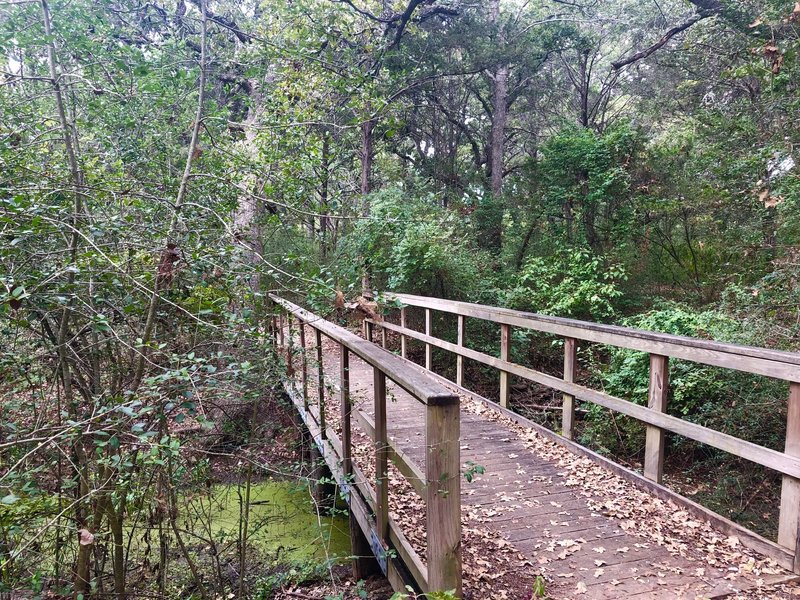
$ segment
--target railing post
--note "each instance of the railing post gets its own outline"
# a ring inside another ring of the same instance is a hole
[[[284,328],[283,313],[280,313],[278,319],[278,328],[279,342],[279,346],[284,347]]]
[[[287,371],[287,377],[292,378],[294,375],[293,359],[292,336],[292,313],[287,313],[287,340],[286,349]]]
[[[426,480],[428,591],[446,591],[455,589],[457,598],[462,598],[461,559],[460,467],[460,418],[458,401],[441,405],[428,405],[426,411]]]
[[[669,368],[668,357],[651,353],[650,358],[650,375],[648,399],[648,407],[661,412],[666,412],[669,383]],[[644,462],[644,477],[661,484],[663,475],[665,437],[664,431],[660,428],[648,425],[646,431],[646,442]]]
[[[465,329],[465,316],[459,314],[457,317],[458,321],[457,328],[457,346],[464,346]],[[463,387],[464,361],[464,357],[458,354],[456,358],[456,385]]]
[[[407,354],[406,345],[406,336],[402,334],[400,335],[401,353],[401,357],[406,359],[406,352]],[[400,326],[404,328],[406,327],[406,308],[402,307],[400,310]]]
[[[342,461],[343,471],[346,478],[352,475],[352,471],[351,410],[350,387],[349,358],[349,349],[340,343],[339,345],[340,353],[340,407],[342,422]]]
[[[376,522],[377,534],[384,547],[388,547],[389,531],[388,498],[388,444],[387,421],[386,392],[386,375],[377,368],[373,367],[374,373],[374,401],[375,447],[376,497]]]
[[[425,308],[425,335],[431,336],[432,328],[431,309]],[[432,370],[432,348],[430,344],[426,343],[425,346],[425,366],[427,370]]]
[[[367,341],[372,342],[373,338],[373,324],[365,319],[364,322],[364,335]]]
[[[800,548],[798,546],[798,532],[800,528],[800,480],[784,475],[782,479],[781,499],[778,534],[778,544],[794,551],[796,557]],[[790,456],[800,457],[800,382],[790,382],[785,447],[785,453]],[[800,565],[796,559],[794,567],[795,573],[799,572]]]
[[[301,355],[302,391],[305,409],[308,410],[308,376],[307,353],[305,330],[305,323],[301,320],[299,320],[299,340],[301,348]]]
[[[510,325],[506,324],[501,324],[501,342],[500,357],[502,361],[510,361]],[[501,370],[500,375],[500,405],[503,407],[508,407],[510,387],[510,382],[509,373]]]
[[[387,345],[387,339],[386,328],[381,326],[381,342],[382,348],[386,349]]]
[[[562,436],[573,441],[574,437],[575,407],[575,400],[574,396],[567,394],[563,394],[562,399]],[[565,382],[574,383],[576,367],[577,339],[573,338],[564,338],[564,363],[563,378]]]
[[[325,395],[324,372],[322,340],[322,334],[320,330],[315,328],[316,344],[316,353],[318,365],[318,396],[319,422],[321,435],[323,439],[327,437],[325,413]]]

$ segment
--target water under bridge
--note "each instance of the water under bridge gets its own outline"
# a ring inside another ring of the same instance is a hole
[[[453,589],[459,598],[528,599],[541,592],[549,598],[712,598],[744,592],[756,599],[764,587],[796,579],[800,564],[800,355],[546,316],[474,304],[403,294],[384,294],[383,319],[365,319],[361,336],[275,295],[274,342],[286,365],[285,385],[319,453],[339,485],[350,506],[354,564],[358,577],[380,568],[396,590],[411,587],[420,593]],[[669,359],[685,360],[787,381],[788,409],[785,449],[782,453],[668,414]],[[771,541],[663,486],[666,435],[676,434],[777,471],[782,477],[778,541]],[[650,378],[647,407],[576,382],[577,352],[593,343],[650,354]],[[622,466],[575,442],[576,402],[593,404],[640,421],[647,426],[642,473]],[[556,433],[508,409],[513,379],[545,386],[561,397],[560,433]],[[511,361],[512,328],[550,336],[564,347],[563,370],[558,377]],[[465,361],[469,360],[499,371],[499,403],[467,390]],[[498,357],[468,347],[468,319],[498,324],[500,344]],[[432,372],[434,348],[455,355],[454,382]],[[445,318],[454,319],[455,341],[434,336],[433,325]],[[411,343],[424,349],[424,366],[408,360]]]

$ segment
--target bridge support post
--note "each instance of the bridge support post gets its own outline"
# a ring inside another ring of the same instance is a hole
[[[322,438],[325,439],[327,437],[325,407],[325,392],[324,369],[323,359],[322,334],[319,329],[315,329],[316,353],[317,362],[318,396],[319,424]]]
[[[299,340],[301,348],[302,390],[304,404],[304,408],[308,409],[308,370],[307,349],[305,331],[306,324],[302,321],[299,321]]]
[[[425,347],[425,368],[428,370],[432,370],[432,346],[426,342]],[[431,336],[432,330],[432,319],[431,310],[426,308],[425,311],[425,333],[427,336]]]
[[[650,375],[648,399],[648,407],[666,413],[669,384],[669,376],[668,357],[651,353],[650,358]],[[665,434],[661,428],[648,425],[646,431],[646,441],[644,463],[644,476],[649,479],[658,483],[662,483],[664,462]]]
[[[400,335],[401,353],[401,357],[406,358],[407,351],[406,344],[406,336],[402,334]],[[400,309],[400,326],[405,329],[406,326],[406,308],[404,307]]]
[[[570,440],[574,440],[575,402],[574,396],[567,394],[563,394],[562,419],[562,436]],[[576,364],[577,340],[574,338],[564,338],[564,373],[563,378],[565,382],[574,383]]]
[[[506,324],[501,324],[501,340],[500,358],[504,361],[510,361],[510,325]],[[505,408],[508,407],[510,391],[510,376],[508,372],[500,370],[500,405]]]
[[[794,568],[795,573],[800,572],[798,537],[800,530],[800,480],[784,475],[782,479],[781,501],[778,534],[778,544],[796,552]],[[785,445],[785,454],[796,457],[800,456],[800,382],[790,382],[790,392],[789,396]]]
[[[460,409],[457,401],[442,405],[428,405],[426,412],[426,484],[427,530],[428,591],[446,591],[455,589],[457,598],[462,598],[460,484]]]
[[[456,385],[463,387],[464,363],[464,358],[462,355],[458,354],[456,358]],[[460,314],[458,315],[457,336],[457,346],[464,346],[465,328],[465,316]]]

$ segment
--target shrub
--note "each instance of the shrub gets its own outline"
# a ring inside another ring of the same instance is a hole
[[[721,431],[743,436],[756,443],[777,448],[782,446],[786,391],[784,383],[758,376],[681,360],[670,360],[668,413]],[[697,311],[687,306],[670,303],[649,312],[625,320],[624,325],[634,328],[734,343],[758,343],[752,336],[752,329],[745,329],[739,321],[718,310]],[[604,368],[595,368],[595,374],[607,393],[642,405],[647,403],[649,379],[649,356],[645,353],[624,349],[610,349],[610,360]],[[612,417],[607,410],[592,405],[589,410],[583,436],[585,442],[594,442],[603,450],[617,455],[640,456],[644,446],[643,426],[631,420]]]
[[[615,302],[623,295],[618,285],[627,278],[624,268],[617,264],[607,265],[603,259],[584,248],[574,248],[561,251],[550,257],[537,257],[529,259],[518,273],[509,288],[500,292],[501,300],[508,307],[520,310],[528,310],[544,314],[600,321],[609,319],[616,314]]]

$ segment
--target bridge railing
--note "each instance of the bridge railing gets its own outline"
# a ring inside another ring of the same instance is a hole
[[[394,551],[422,591],[456,590],[461,597],[460,435],[459,397],[430,377],[423,377],[405,361],[352,333],[282,298],[270,295],[278,310],[273,323],[276,346],[286,354],[287,382],[299,385],[297,406],[329,465],[347,493],[351,510],[368,539],[381,567],[397,588],[403,578],[391,560]],[[426,461],[423,470],[394,446],[387,433],[387,379],[394,382],[425,406]],[[401,527],[389,515],[388,460],[393,460],[401,473],[422,497],[426,506],[426,565],[403,534]],[[350,386],[350,357],[352,353],[373,367],[374,421],[352,408]],[[339,413],[341,420],[341,440],[329,425],[328,388],[324,369],[323,336],[338,344],[339,364]],[[374,488],[352,459],[352,421],[354,417],[375,443]],[[316,398],[310,395],[306,335],[307,326],[314,331],[316,355]],[[296,353],[300,358],[299,382],[294,367]],[[298,331],[296,345],[293,327]]]
[[[727,452],[780,472],[783,477],[777,546],[753,534],[758,540],[759,550],[765,550],[783,565],[796,571],[800,570],[800,412],[800,354],[737,345],[548,316],[501,308],[406,294],[385,293],[381,296],[388,302],[400,303],[400,325],[384,322],[370,322],[371,327],[379,326],[385,339],[386,330],[400,333],[400,353],[405,359],[409,337],[425,344],[425,368],[431,370],[431,351],[434,346],[456,354],[456,384],[463,387],[464,357],[500,370],[499,400],[502,407],[507,407],[510,394],[509,376],[513,375],[545,386],[562,393],[562,436],[574,440],[575,399],[593,403],[634,418],[646,425],[646,435],[643,474],[650,481],[660,484],[663,476],[665,432],[671,432]],[[669,385],[669,358],[674,358],[761,375],[789,382],[789,409],[784,453],[666,414]],[[643,406],[575,383],[577,345],[579,340],[646,352],[650,357],[649,405]],[[559,336],[564,339],[564,365],[562,379],[510,361],[511,331],[512,326]],[[500,324],[501,355],[497,357],[465,347],[465,320],[469,317]],[[457,343],[448,342],[432,335],[432,310],[457,315]],[[406,307],[419,307],[425,310],[425,331],[420,332],[407,327]]]

